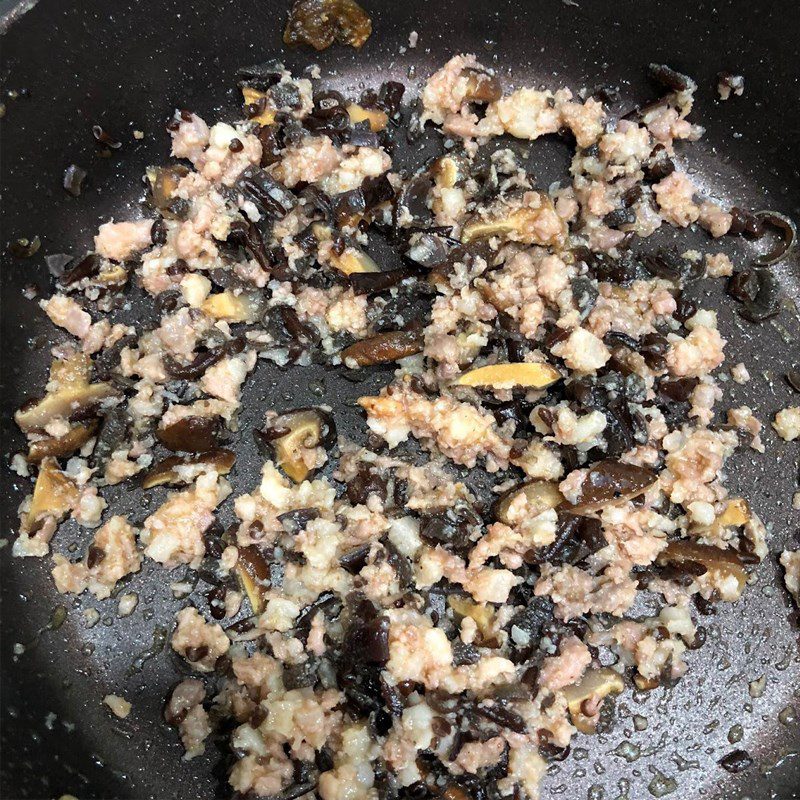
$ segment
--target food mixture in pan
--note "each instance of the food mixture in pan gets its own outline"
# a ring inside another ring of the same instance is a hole
[[[270,62],[241,70],[242,119],[213,124],[184,109],[168,122],[174,160],[146,171],[147,203],[139,217],[102,223],[89,256],[72,262],[56,259],[57,290],[41,307],[67,334],[55,348],[48,385],[15,416],[29,443],[12,465],[36,483],[21,509],[15,555],[47,557],[59,523],[70,516],[94,536],[77,562],[55,554],[52,573],[58,592],[116,596],[133,611],[137,572],[148,558],[162,565],[165,583],[180,565],[198,571],[204,589],[178,613],[169,643],[195,674],[175,685],[164,711],[190,758],[202,753],[212,732],[229,734],[229,782],[234,796],[339,800],[534,798],[549,761],[565,759],[574,737],[602,730],[614,715],[614,697],[632,685],[643,691],[680,680],[704,640],[702,620],[717,604],[737,601],[768,548],[757,510],[725,488],[725,463],[738,446],[762,451],[761,426],[749,407],[725,408],[721,372],[740,383],[750,380],[745,364],[727,365],[716,314],[689,301],[683,287],[705,275],[727,281],[737,312],[754,325],[779,313],[782,301],[770,267],[794,242],[794,226],[780,215],[721,206],[696,186],[675,143],[697,140],[704,131],[689,119],[696,84],[663,64],[650,67],[661,98],[618,118],[609,114],[609,94],[513,87],[471,55],[457,55],[427,79],[418,98],[396,81],[350,98]],[[311,362],[359,376],[378,368],[386,378],[383,390],[360,398],[365,434],[359,443],[337,434],[335,397],[309,408],[266,408],[257,431],[238,425],[242,388],[265,360],[298,372]],[[571,181],[542,187],[508,141],[529,141],[558,134],[572,145]],[[393,167],[393,142],[416,139],[426,126],[441,131],[443,155],[404,171]],[[723,235],[761,236],[769,228],[779,244],[756,264],[736,265],[713,245]],[[104,498],[104,487],[124,482],[164,500],[143,518],[120,517]],[[662,226],[696,226],[709,232],[705,252],[653,247],[646,239]],[[157,323],[139,329],[114,320],[132,285],[148,294]],[[237,443],[254,437],[264,458],[260,484],[236,484]],[[782,410],[772,424],[787,442],[800,437],[800,405]],[[401,267],[387,269],[368,254],[377,240],[393,248]],[[477,470],[486,475],[494,501],[480,501],[464,478]],[[783,554],[788,589],[798,593],[800,553]],[[215,519],[226,498],[239,522],[225,529]],[[124,698],[107,696],[107,706],[121,716],[131,710]]]

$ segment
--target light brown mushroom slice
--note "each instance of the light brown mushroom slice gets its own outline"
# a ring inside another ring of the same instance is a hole
[[[261,550],[255,545],[238,547],[238,557],[235,569],[236,574],[255,614],[262,614],[266,605],[266,592],[269,586],[270,574],[269,566]]]
[[[184,466],[194,466],[205,465],[207,469],[214,469],[220,475],[225,475],[229,473],[235,461],[235,455],[232,451],[220,448],[191,456],[171,456],[164,459],[151,468],[143,477],[142,486],[146,489],[165,484],[176,485],[186,484],[188,480],[180,475],[178,468]]]
[[[30,443],[27,460],[32,463],[38,463],[47,457],[64,457],[70,455],[82,447],[96,432],[98,425],[98,421],[94,420],[87,423],[74,425],[66,434],[60,437],[48,437]]]
[[[200,307],[203,312],[214,319],[235,323],[252,322],[258,320],[261,304],[258,297],[253,293],[244,292],[237,294],[229,290],[209,295]]]
[[[513,488],[499,498],[493,506],[493,512],[495,519],[508,525],[513,525],[515,521],[510,514],[512,506],[523,505],[526,518],[532,518],[549,510],[557,508],[565,501],[556,483],[543,480],[533,480]]]
[[[431,172],[437,185],[441,188],[452,188],[465,179],[468,175],[468,168],[465,160],[454,155],[448,154],[437,159],[433,164],[431,168]]]
[[[274,123],[276,115],[276,109],[269,107],[269,99],[267,93],[258,90],[244,85],[241,89],[243,97],[243,101],[245,105],[252,105],[259,104],[261,100],[265,100],[265,105],[262,111],[257,115],[248,119],[262,126],[270,125]]]
[[[462,231],[461,240],[465,244],[481,238],[496,237],[506,241],[520,242],[524,244],[560,247],[564,244],[567,233],[567,224],[556,215],[552,200],[546,195],[537,192],[536,205],[529,205],[511,210],[498,208],[488,218],[476,217],[465,225]],[[550,230],[555,225],[557,230]]]
[[[37,401],[27,404],[15,413],[15,420],[20,429],[27,432],[43,429],[49,422],[57,418],[70,419],[85,412],[93,407],[98,406],[105,400],[119,396],[117,391],[110,383],[98,383],[87,385],[69,384],[65,386]]]
[[[347,112],[350,119],[351,123],[356,124],[364,121],[368,121],[371,131],[375,132],[379,132],[385,129],[388,123],[388,115],[383,111],[379,109],[368,109],[354,103],[347,105]]]
[[[373,259],[362,251],[354,247],[348,246],[341,255],[331,254],[330,259],[333,266],[345,275],[350,275],[356,273],[375,273],[380,272],[380,269]]]
[[[490,606],[476,603],[469,598],[459,595],[450,595],[448,598],[448,605],[458,614],[463,617],[469,617],[473,619],[482,635],[486,637],[491,636],[491,627],[494,621],[494,609]]]
[[[604,668],[589,670],[578,684],[566,687],[563,691],[566,698],[570,715],[573,724],[581,732],[587,734],[594,733],[600,708],[604,699],[610,695],[618,694],[624,690],[623,679],[614,669]]]
[[[106,286],[116,286],[125,284],[128,279],[128,273],[123,264],[109,262],[103,266],[95,281]]]
[[[499,390],[504,389],[520,388],[541,389],[551,385],[562,377],[559,371],[554,367],[546,363],[530,362],[493,364],[471,370],[463,374],[455,381],[456,385],[478,387],[485,387]]]
[[[342,253],[338,254],[331,250],[328,256],[331,265],[341,272],[346,275],[357,273],[373,273],[380,272],[378,265],[364,252],[352,246],[347,246]],[[312,232],[319,242],[329,241],[332,237],[332,229],[328,226],[320,222],[312,224]]]
[[[35,529],[37,522],[46,517],[52,517],[58,522],[71,510],[78,501],[80,493],[75,481],[60,470],[57,461],[51,457],[47,457],[42,460],[32,496],[30,507],[27,513],[24,526],[25,530],[30,531]]]
[[[78,352],[66,358],[54,360],[51,364],[49,372],[49,382],[60,388],[71,386],[85,386],[89,384],[92,364],[91,359],[86,353]]]
[[[312,409],[292,414],[289,432],[273,441],[277,465],[296,483],[301,483],[310,475],[311,469],[305,462],[302,457],[304,451],[318,446],[322,436],[320,416]]]
[[[150,188],[153,204],[162,211],[168,210],[177,190],[180,180],[189,173],[187,166],[177,164],[165,166],[151,166],[146,169],[146,175]]]
[[[739,497],[729,501],[724,511],[715,520],[713,525],[719,528],[730,527],[740,527],[748,523],[751,518],[751,513],[747,501],[743,498]]]

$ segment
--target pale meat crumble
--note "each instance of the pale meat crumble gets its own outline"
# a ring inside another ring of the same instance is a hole
[[[29,447],[11,460],[18,477],[33,476],[33,491],[21,504],[15,556],[45,556],[62,520],[95,530],[72,561],[55,538],[52,573],[57,592],[113,597],[120,615],[138,613],[137,571],[154,568],[183,600],[168,642],[188,676],[174,685],[163,711],[191,759],[204,753],[210,736],[229,738],[228,783],[237,797],[374,800],[470,796],[477,781],[491,798],[536,800],[549,761],[563,758],[574,736],[593,734],[627,681],[646,691],[683,677],[700,642],[692,603],[735,602],[769,547],[757,510],[725,488],[725,465],[740,445],[765,452],[757,407],[724,407],[726,343],[713,310],[687,304],[683,289],[699,278],[738,280],[739,264],[725,253],[658,249],[646,240],[662,226],[702,228],[711,239],[734,234],[755,217],[704,196],[689,164],[675,164],[675,142],[698,140],[703,130],[689,121],[695,83],[662,65],[651,65],[669,91],[642,111],[618,120],[598,98],[566,87],[509,89],[504,74],[457,54],[424,82],[410,133],[427,123],[447,144],[430,163],[401,170],[391,155],[411,112],[398,82],[351,100],[274,62],[242,69],[243,119],[209,124],[191,111],[176,111],[168,126],[175,163],[147,169],[148,204],[137,219],[100,224],[89,259],[69,267],[41,308],[71,341],[55,347],[48,385],[15,415]],[[363,420],[360,442],[336,434],[343,400],[325,388],[316,407],[266,407],[257,377],[265,362],[298,372],[314,363],[360,384],[365,371],[383,365],[382,379],[354,403]],[[554,134],[573,147],[568,179],[545,188],[525,166],[521,151]],[[154,321],[140,327],[114,322],[113,309],[125,291],[141,291],[154,307]],[[149,497],[128,518],[115,515],[110,493],[140,487]],[[800,407],[785,407],[771,426],[786,442],[800,438]],[[248,485],[235,463],[245,440],[260,453],[260,477]],[[390,242],[402,267],[390,270],[371,253],[375,228]],[[787,588],[797,599],[800,557],[787,549],[781,557]],[[752,380],[746,363],[726,365],[736,385]],[[103,701],[120,718],[131,710],[126,700],[109,694]],[[728,76],[719,91],[741,94],[742,80]],[[504,147],[482,160],[482,147],[499,136]],[[259,429],[242,422],[254,402]],[[212,587],[191,594],[195,573]]]

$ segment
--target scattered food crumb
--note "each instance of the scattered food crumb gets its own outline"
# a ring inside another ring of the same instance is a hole
[[[134,593],[126,593],[120,596],[118,604],[118,615],[121,617],[126,617],[133,613],[138,603],[139,599],[138,594]]]
[[[744,363],[740,362],[731,368],[731,376],[734,382],[741,385],[745,384],[750,381],[751,377]]]
[[[744,89],[744,77],[739,75],[728,72],[719,72],[718,77],[717,90],[722,101],[728,100],[731,95],[742,96]]]
[[[800,406],[792,406],[781,410],[777,413],[773,423],[773,427],[781,438],[786,441],[792,441],[800,437]]]
[[[103,701],[109,708],[115,716],[122,719],[126,718],[129,714],[132,708],[132,704],[120,696],[109,694],[104,697]]]

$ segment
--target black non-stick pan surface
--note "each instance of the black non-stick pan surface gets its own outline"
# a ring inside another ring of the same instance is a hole
[[[360,52],[335,47],[323,53],[285,49],[280,38],[288,0],[79,0],[44,0],[8,11],[1,40],[4,113],[2,120],[2,461],[22,446],[9,415],[45,381],[50,345],[60,339],[34,301],[23,298],[22,288],[31,283],[48,292],[45,253],[84,254],[100,221],[136,215],[144,166],[165,161],[169,142],[163,126],[175,107],[192,109],[209,119],[236,112],[235,67],[278,56],[297,71],[316,61],[330,87],[355,91],[391,78],[414,86],[455,52],[469,51],[528,85],[618,86],[625,107],[654,98],[645,76],[648,62],[665,62],[695,77],[700,87],[694,119],[707,127],[705,140],[689,148],[696,179],[710,195],[754,209],[774,208],[800,219],[800,83],[800,4],[792,0],[765,3],[625,0],[404,0],[398,3],[363,0],[374,19],[374,34]],[[49,575],[49,559],[16,560],[2,548],[2,797],[157,798],[202,799],[227,796],[215,747],[187,765],[174,732],[161,721],[162,700],[181,669],[166,649],[152,646],[178,609],[161,568],[148,563],[124,590],[141,594],[135,614],[117,620],[115,599],[100,603],[57,596]],[[611,733],[576,739],[570,759],[552,767],[542,786],[542,798],[633,800],[668,794],[680,798],[795,798],[800,796],[800,663],[797,616],[782,585],[775,554],[798,534],[800,514],[790,508],[798,476],[798,443],[786,444],[766,430],[767,454],[741,449],[729,467],[731,486],[750,499],[772,530],[771,553],[741,602],[703,619],[708,643],[689,657],[690,672],[676,687],[621,697]],[[747,362],[753,381],[730,392],[730,404],[749,403],[765,422],[792,397],[781,375],[800,360],[800,320],[791,302],[776,321],[757,326],[742,322],[717,285],[702,283],[696,290],[704,302],[721,309],[720,325],[729,342],[726,363]],[[359,383],[322,367],[284,372],[262,362],[244,394],[244,431],[268,409],[327,402],[333,406],[340,431],[357,439],[364,425],[353,399],[389,381],[391,372],[376,372]],[[569,152],[558,142],[542,141],[533,144],[529,162],[543,187],[563,175]],[[16,527],[16,508],[31,484],[2,470],[1,535],[10,540]],[[158,488],[146,499],[123,485],[107,492],[108,501],[140,522],[164,497]],[[236,494],[253,489],[261,462],[246,437],[232,479]],[[720,103],[714,88],[719,70],[741,72],[746,78],[745,96]],[[85,193],[76,200],[62,189],[63,171],[73,162],[90,172]],[[796,258],[775,266],[789,301],[799,299],[800,269]],[[66,524],[53,543],[61,552],[83,552],[89,532]],[[729,775],[717,761],[739,747],[748,750],[755,764],[739,775]],[[99,156],[90,130],[98,123],[124,142],[109,158]],[[39,235],[40,253],[26,261],[5,253],[7,241]],[[118,721],[100,703],[106,693],[122,694],[134,703],[130,717]],[[730,238],[718,244],[742,264],[754,257],[751,246]],[[103,619],[87,630],[81,610],[97,605]],[[135,301],[127,318],[147,324],[146,312]],[[52,624],[59,604],[68,610],[62,626]],[[404,51],[411,30],[419,32],[419,46]],[[409,164],[419,156],[402,148],[395,157]],[[424,146],[435,153],[436,135]]]

